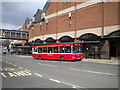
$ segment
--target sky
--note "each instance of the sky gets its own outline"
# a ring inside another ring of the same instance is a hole
[[[32,2],[34,1],[30,2],[26,1],[28,2],[15,2],[17,1],[11,2],[13,1],[9,2],[1,2],[0,5],[0,29],[8,29],[13,30],[11,29],[17,30],[22,27],[25,22],[26,18],[29,17],[27,18],[32,18],[37,11],[39,9],[43,9],[44,6],[47,0],[45,0],[41,2],[40,1],[38,2]]]

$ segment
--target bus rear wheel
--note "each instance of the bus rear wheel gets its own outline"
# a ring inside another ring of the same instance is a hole
[[[41,60],[42,59],[41,56],[38,56],[38,60]]]
[[[62,61],[64,61],[64,56],[61,56],[60,59]]]

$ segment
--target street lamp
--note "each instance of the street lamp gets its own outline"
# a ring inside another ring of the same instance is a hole
[[[102,0],[101,1],[102,13],[102,39],[104,36],[104,1]]]
[[[88,49],[90,48],[86,48],[86,58],[87,60]]]

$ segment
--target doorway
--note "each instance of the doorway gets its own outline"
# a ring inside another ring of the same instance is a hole
[[[117,47],[115,46],[117,46],[117,42],[114,40],[112,41],[110,41],[110,57],[116,57],[116,51]]]

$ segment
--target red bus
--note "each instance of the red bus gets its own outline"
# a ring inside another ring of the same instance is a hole
[[[33,58],[37,59],[41,59],[39,60],[44,59],[48,59],[63,60],[82,60],[83,56],[82,51],[82,44],[80,43],[56,43],[54,44],[48,44],[34,45],[32,47],[32,54]]]

